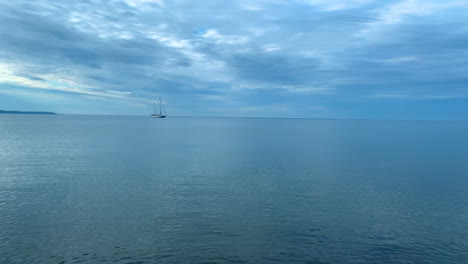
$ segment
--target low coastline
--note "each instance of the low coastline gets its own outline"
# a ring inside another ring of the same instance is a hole
[[[56,115],[58,114],[53,112],[35,111],[16,111],[0,110],[0,114],[25,114],[42,115]]]

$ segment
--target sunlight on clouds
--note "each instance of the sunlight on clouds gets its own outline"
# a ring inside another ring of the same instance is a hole
[[[7,84],[34,89],[41,89],[62,92],[96,96],[118,98],[136,100],[140,100],[138,99],[128,98],[129,93],[112,91],[103,92],[94,90],[87,86],[79,84],[75,81],[64,76],[52,74],[36,74],[34,79],[20,76],[15,72],[20,68],[15,65],[8,63],[0,63],[0,84]]]

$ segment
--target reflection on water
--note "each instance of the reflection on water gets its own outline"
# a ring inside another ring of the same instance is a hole
[[[172,118],[157,120],[141,117],[57,116],[0,116],[0,263],[296,263],[468,263],[468,122],[421,122],[259,119]]]

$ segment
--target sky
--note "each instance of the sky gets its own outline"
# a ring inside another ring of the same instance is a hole
[[[88,0],[73,1],[65,0],[8,1],[0,0],[0,109],[50,111],[68,114],[109,114],[148,115],[152,110],[152,102],[161,95],[169,115],[210,116],[378,119],[468,120],[468,4],[468,0],[288,0],[223,1],[217,0],[110,0],[106,1]]]

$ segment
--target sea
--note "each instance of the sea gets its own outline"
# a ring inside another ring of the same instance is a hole
[[[343,120],[169,117],[165,119],[153,119],[143,116],[15,115],[0,115],[0,264],[34,264],[105,263],[128,264],[159,263],[307,263],[311,264],[382,263],[468,263],[468,122]]]

